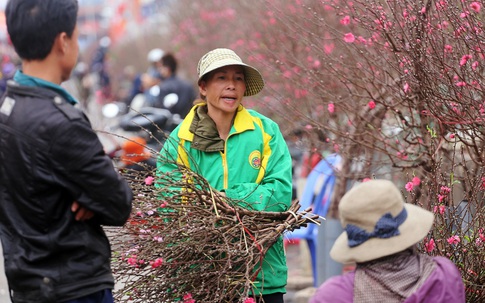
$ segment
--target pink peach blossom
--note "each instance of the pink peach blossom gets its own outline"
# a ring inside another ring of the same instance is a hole
[[[412,181],[410,182],[412,182],[414,186],[419,186],[421,182],[420,178],[415,176],[416,177],[413,177]]]
[[[446,206],[444,205],[440,205],[439,208],[439,212],[442,216],[443,215],[446,209]]]
[[[480,12],[481,8],[481,6],[479,2],[473,2],[470,4],[470,8],[476,12]]]
[[[138,261],[137,262],[137,257],[136,255],[132,255],[131,257],[127,259],[127,263],[134,266],[135,265],[136,265]]]
[[[161,258],[157,258],[156,260],[152,261],[150,261],[150,266],[151,264],[152,268],[156,268],[162,265],[163,263],[163,259]]]
[[[396,152],[398,153],[396,154],[398,158],[403,159],[401,160],[405,160],[407,159],[407,155],[403,152],[405,151],[398,151],[400,152]]]
[[[406,82],[403,87],[405,93],[407,93],[409,90],[409,84]]]
[[[461,240],[459,236],[455,235],[456,236],[452,236],[449,238],[447,240],[448,243],[454,245],[452,244],[456,244],[460,243]]]
[[[345,17],[340,20],[340,24],[344,25],[348,25],[350,22],[350,16],[346,15]]]
[[[447,186],[441,186],[440,191],[441,193],[446,194],[450,193],[451,192],[451,188],[450,188]]]
[[[152,185],[155,179],[153,178],[155,177],[149,176],[147,178],[146,176],[145,183],[147,185]]]
[[[353,43],[355,41],[355,37],[352,33],[348,33],[344,35],[344,41],[348,43]]]
[[[425,243],[425,246],[426,252],[430,253],[431,252],[435,249],[435,243],[434,239],[431,238],[428,242]]]
[[[184,302],[189,302],[189,300],[192,300],[194,303],[191,293],[188,293],[184,295],[183,298]]]
[[[438,206],[434,206],[433,211],[435,213],[444,214],[446,207],[443,205],[436,205]]]
[[[324,47],[324,51],[327,55],[328,54],[332,53],[335,47],[336,46],[332,43],[330,44],[325,44]]]
[[[465,55],[463,55],[461,59],[459,65],[460,63],[460,67],[461,66],[465,65],[468,61],[468,60],[472,58],[473,57],[469,54]]]

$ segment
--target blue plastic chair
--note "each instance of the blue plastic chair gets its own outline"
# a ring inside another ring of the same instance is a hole
[[[331,154],[319,162],[312,170],[308,176],[302,195],[300,202],[300,210],[304,210],[312,206],[312,213],[316,214],[323,217],[327,214],[336,179],[334,168],[337,165],[341,158],[338,154]],[[314,286],[317,286],[317,247],[318,226],[315,224],[309,224],[306,226],[285,234],[285,238],[289,240],[299,239],[306,240],[310,252],[313,281]],[[323,178],[322,186],[319,189],[314,187],[320,184],[320,178]]]

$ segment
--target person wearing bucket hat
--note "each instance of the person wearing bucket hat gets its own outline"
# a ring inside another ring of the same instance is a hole
[[[223,195],[235,200],[242,200],[253,210],[278,212],[287,210],[291,204],[292,190],[292,159],[285,141],[279,127],[275,122],[259,113],[242,105],[242,97],[257,95],[264,87],[263,78],[257,69],[245,63],[234,51],[224,48],[213,49],[202,57],[197,66],[199,92],[201,99],[197,101],[181,124],[173,131],[163,147],[157,165],[159,175],[175,170],[177,165],[185,165],[208,180],[211,186]],[[265,255],[261,268],[253,285],[253,294],[260,302],[271,303],[283,303],[283,295],[286,291],[287,274],[288,270],[281,236]]]
[[[401,192],[390,180],[372,180],[357,185],[344,195],[339,204],[340,218],[344,231],[336,240],[329,254],[336,261],[346,264],[356,263],[356,270],[340,276],[332,277],[319,287],[310,302],[315,303],[339,303],[403,302],[408,303],[429,302],[454,303],[465,302],[464,287],[459,270],[449,259],[442,257],[433,257],[418,253],[415,247],[430,231],[434,218],[432,213],[415,205],[405,203]]]

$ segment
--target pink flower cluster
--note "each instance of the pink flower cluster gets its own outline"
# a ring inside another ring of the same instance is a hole
[[[405,185],[405,189],[409,192],[410,192],[415,188],[413,187],[418,187],[420,185],[421,181],[419,177],[413,177],[413,179]]]
[[[152,268],[156,268],[162,265],[163,263],[163,259],[161,258],[157,258],[156,260],[152,261],[150,261],[150,266],[151,264]]]
[[[483,229],[480,229],[479,232],[479,237],[476,239],[475,244],[478,246],[482,246],[485,241],[485,236],[483,232]]]
[[[189,293],[187,293],[187,294],[183,296],[183,302],[186,303],[194,303],[197,302],[193,299],[191,294]]]
[[[347,15],[341,19],[340,22],[343,25],[349,25],[350,23],[350,16]]]
[[[441,186],[440,193],[438,195],[438,200],[440,203],[448,196],[451,191],[451,189],[449,187],[445,186]]]
[[[149,176],[147,178],[146,176],[145,183],[147,185],[152,185],[155,179],[153,178],[155,177]]]
[[[459,236],[455,235],[453,236],[452,236],[449,238],[447,240],[448,243],[454,245],[460,243],[461,240]]]
[[[481,8],[481,4],[478,2],[473,2],[470,4],[470,8],[476,12],[478,12],[476,13],[480,12]]]
[[[442,205],[436,205],[435,207],[434,205],[433,211],[434,213],[438,213],[442,215],[443,215],[446,209],[446,206]]]
[[[425,246],[426,252],[430,253],[431,252],[435,249],[436,245],[435,246],[435,242],[433,238],[432,237],[429,241],[425,241]]]
[[[460,61],[460,66],[461,66],[465,65],[468,61],[469,60],[472,58],[472,55],[468,54],[463,56],[462,57]]]
[[[143,260],[138,260],[138,259],[137,255],[132,255],[131,257],[127,259],[127,263],[133,266],[138,267],[146,262]]]
[[[355,40],[355,36],[351,33],[346,33],[344,36],[344,41],[348,43],[353,43]]]

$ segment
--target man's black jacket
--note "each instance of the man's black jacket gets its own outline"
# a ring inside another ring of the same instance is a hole
[[[102,289],[113,288],[114,282],[110,266],[110,245],[101,225],[122,226],[131,212],[132,192],[125,180],[121,178],[104,152],[101,144],[85,115],[53,91],[45,88],[20,86],[14,82],[9,82],[6,93],[0,100],[0,232],[5,260],[5,271],[15,302],[60,302],[84,296]],[[81,222],[77,221],[70,209],[75,200],[96,214],[92,219]]]

